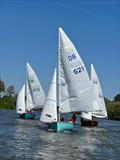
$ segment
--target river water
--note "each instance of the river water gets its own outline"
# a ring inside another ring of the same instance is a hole
[[[120,160],[120,121],[102,120],[99,121],[98,127],[92,128],[82,127],[76,124],[74,132],[70,132],[56,133],[47,131],[47,127],[40,123],[39,118],[39,113],[37,113],[37,120],[26,120],[18,119],[14,110],[0,110],[0,160],[57,160],[112,160]],[[79,116],[77,119],[79,123]]]

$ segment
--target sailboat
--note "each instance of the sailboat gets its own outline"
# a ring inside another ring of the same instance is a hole
[[[63,113],[65,114],[73,112],[90,111],[95,111],[93,106],[97,103],[95,100],[95,96],[93,88],[93,86],[90,80],[84,64],[79,54],[71,41],[62,29],[63,28],[59,28],[59,34],[58,65],[57,70],[55,70],[50,86],[46,100],[41,115],[40,120],[43,122],[48,124],[48,128],[53,130],[54,131],[58,131],[73,130],[74,128],[74,124],[69,121],[60,121],[60,118]]]
[[[29,63],[27,63],[26,70],[26,82],[23,86],[21,90],[18,95],[17,102],[16,110],[17,112],[20,116],[20,118],[27,119],[34,119],[35,117],[35,116],[32,112],[33,109],[39,108],[43,108],[45,99],[45,95],[40,83],[35,73]]]
[[[102,90],[97,74],[93,65],[92,63],[91,66],[91,81],[93,85],[95,94],[96,96],[96,100],[98,101],[98,105],[95,106],[96,110],[96,112],[82,112],[81,115],[81,125],[84,126],[97,126],[98,122],[96,118],[107,118],[107,112],[104,100],[104,96],[103,95]]]

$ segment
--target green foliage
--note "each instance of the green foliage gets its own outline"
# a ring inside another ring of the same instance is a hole
[[[0,99],[0,109],[15,109],[16,107],[16,97],[9,97],[5,96],[1,98]]]
[[[108,99],[109,98],[104,97],[105,104],[108,104],[112,102]]]
[[[5,86],[3,81],[1,79],[0,81],[0,96],[1,98],[2,94],[5,90]]]
[[[112,101],[107,100],[109,101],[107,101],[105,100],[107,110],[108,116],[109,119],[116,120],[120,120],[120,101],[114,101],[116,100]],[[115,98],[117,96],[116,94]]]
[[[11,97],[15,95],[15,92],[14,87],[15,86],[11,85],[7,88],[5,95],[9,97]]]
[[[15,86],[11,85],[5,90],[5,86],[4,82],[0,80],[0,109],[15,109],[16,107],[16,103],[17,95],[15,93],[14,87]]]
[[[120,94],[118,94],[114,97],[114,101],[116,101],[120,102]]]

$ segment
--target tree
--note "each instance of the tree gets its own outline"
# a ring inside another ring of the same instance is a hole
[[[7,96],[11,97],[15,95],[15,92],[14,87],[15,86],[11,85],[7,88],[6,92],[6,96]]]
[[[108,104],[106,103],[111,103],[111,102],[108,98],[104,97],[105,103]]]
[[[0,82],[0,97],[2,96],[2,92],[3,94],[5,90],[5,86],[3,81],[1,79]]]
[[[120,103],[120,94],[118,94],[114,97],[114,101],[119,101]]]

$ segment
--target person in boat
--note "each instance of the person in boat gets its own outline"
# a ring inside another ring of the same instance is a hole
[[[76,119],[76,117],[75,113],[73,113],[72,118],[71,117],[70,122],[75,123]]]
[[[62,117],[61,116],[60,121],[64,121],[64,118]]]
[[[31,109],[27,111],[29,112],[27,113],[32,114],[32,109]]]

